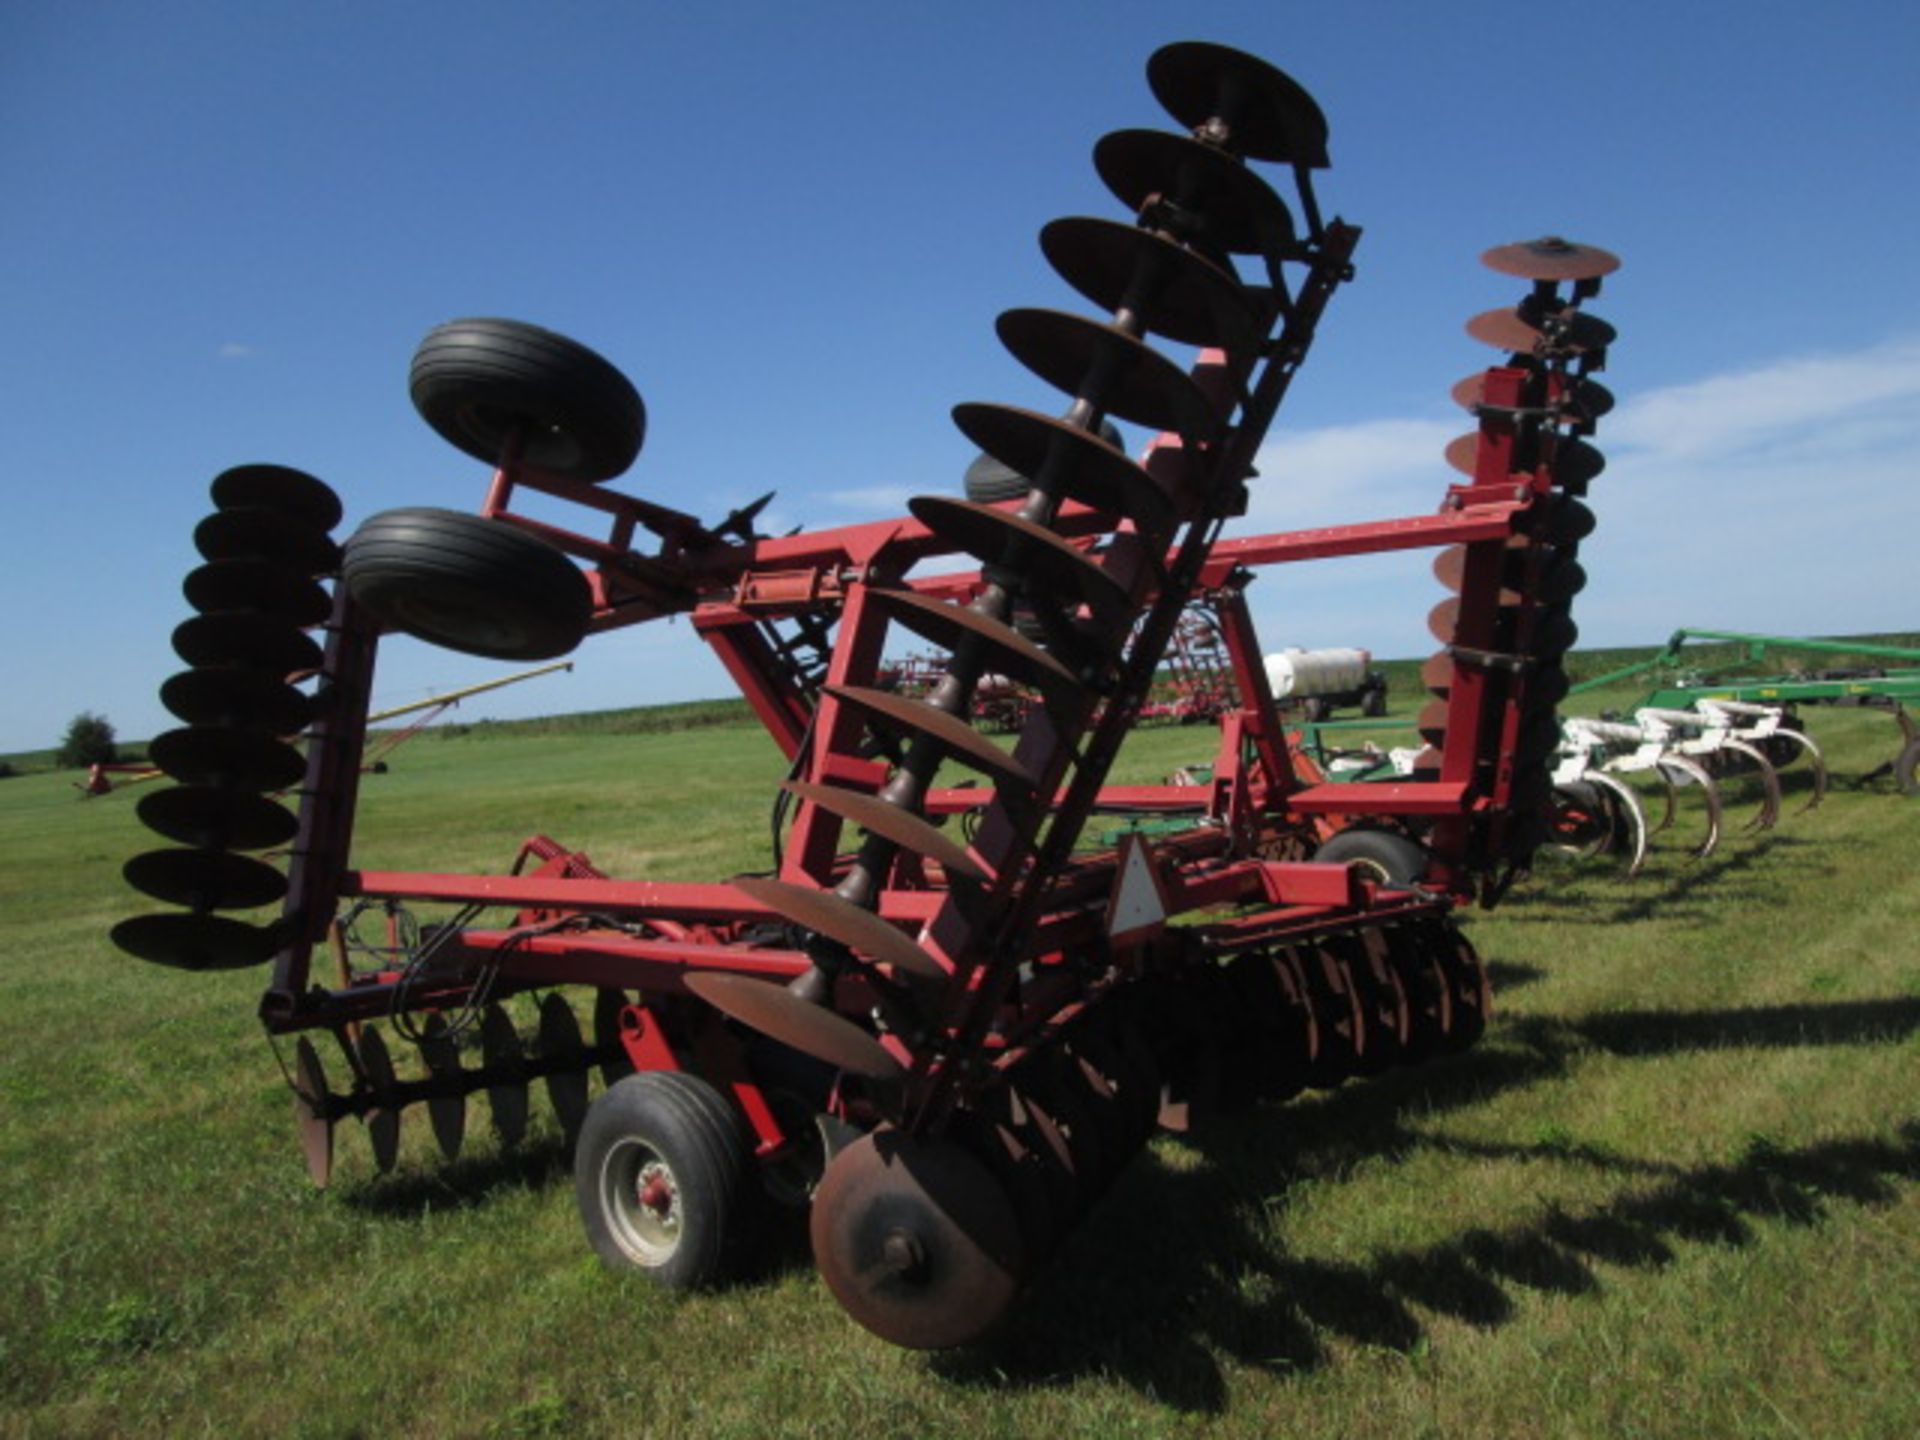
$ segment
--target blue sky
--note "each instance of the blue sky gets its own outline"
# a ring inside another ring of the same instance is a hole
[[[52,745],[77,710],[101,710],[131,739],[170,725],[157,700],[209,478],[233,463],[273,460],[314,471],[342,492],[351,524],[393,505],[478,506],[487,477],[413,416],[404,385],[411,348],[431,325],[461,314],[511,315],[574,335],[621,364],[648,400],[649,445],[617,487],[709,516],[775,487],[774,524],[820,526],[892,514],[909,493],[955,490],[972,452],[945,416],[962,399],[1059,403],[996,345],[993,316],[1016,304],[1083,308],[1040,259],[1035,232],[1057,214],[1117,215],[1088,158],[1106,129],[1166,123],[1142,77],[1146,55],[1168,39],[1205,38],[1255,50],[1313,90],[1332,122],[1322,204],[1365,227],[1356,282],[1338,296],[1265,456],[1249,532],[1430,511],[1449,480],[1439,448],[1466,425],[1447,388],[1493,358],[1460,325],[1518,292],[1475,260],[1485,246],[1554,231],[1613,248],[1627,261],[1596,308],[1621,330],[1608,379],[1623,404],[1597,437],[1612,463],[1597,485],[1582,643],[1652,642],[1680,624],[1806,634],[1916,627],[1910,569],[1920,466],[1920,164],[1920,8],[1909,3],[1427,4],[586,4],[10,4],[0,12],[0,409],[7,443],[0,553],[0,751]],[[1269,571],[1253,589],[1264,641],[1422,654],[1434,583],[1416,554]],[[464,718],[593,708],[731,693],[685,621],[634,629],[584,646],[575,672],[468,703]],[[393,705],[511,669],[407,643],[386,651],[376,699]]]

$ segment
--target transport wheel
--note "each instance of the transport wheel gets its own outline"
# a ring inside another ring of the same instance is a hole
[[[1397,888],[1411,887],[1424,878],[1428,864],[1428,853],[1414,840],[1397,832],[1361,827],[1351,827],[1337,833],[1318,848],[1313,857],[1316,862],[1358,864],[1366,877],[1386,886]]]
[[[1383,685],[1367,689],[1361,707],[1363,716],[1370,718],[1380,718],[1386,715],[1388,706],[1386,686]]]
[[[510,525],[476,515],[430,508],[405,508],[370,516],[347,542],[342,574],[354,599],[384,625],[445,648],[494,659],[537,660],[568,654],[583,639],[593,608],[586,577],[555,547]]]
[[[1920,795],[1920,739],[1915,739],[1905,746],[1894,763],[1893,772],[1895,780],[1903,794],[1909,796]]]
[[[588,1238],[604,1264],[615,1271],[637,1271],[672,1289],[692,1289],[714,1285],[731,1276],[742,1246],[745,1214],[753,1179],[744,1135],[730,1108],[707,1083],[684,1072],[653,1072],[630,1075],[604,1092],[588,1111],[575,1154],[575,1190]]]
[[[491,465],[500,465],[510,443],[518,442],[520,458],[541,470],[570,479],[593,482],[608,480],[627,470],[639,453],[645,432],[645,407],[633,385],[614,365],[583,345],[534,325],[503,319],[462,319],[444,323],[428,333],[416,351],[410,371],[410,393],[416,409],[435,431],[457,448]]]

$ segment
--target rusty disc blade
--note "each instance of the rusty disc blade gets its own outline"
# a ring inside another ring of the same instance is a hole
[[[913,496],[908,505],[915,518],[950,545],[1016,577],[1023,588],[1084,601],[1098,614],[1114,618],[1128,608],[1127,592],[1097,562],[1052,531],[1007,511],[945,496]]]
[[[220,849],[257,850],[286,844],[298,831],[298,820],[289,810],[255,792],[215,786],[180,786],[146,793],[135,807],[139,819],[150,829],[183,845]]]
[[[315,697],[299,690],[278,677],[260,671],[230,667],[208,667],[177,672],[161,685],[160,700],[171,713],[192,725],[252,728],[276,735],[293,734],[305,728],[318,709]]]
[[[249,610],[231,610],[200,614],[181,623],[172,634],[173,647],[182,660],[193,666],[236,666],[266,672],[278,677],[319,669],[323,659],[319,644],[293,624],[277,616]]]
[[[188,971],[218,971],[245,968],[268,961],[279,947],[281,931],[276,924],[261,925],[219,915],[171,912],[134,917],[115,924],[109,935],[116,947],[142,960]]]
[[[220,510],[259,508],[275,511],[304,520],[312,528],[328,532],[341,521],[344,512],[338,496],[328,485],[303,471],[273,464],[251,464],[229,468],[215,477],[210,486],[211,498]]]
[[[1424,740],[1436,746],[1444,745],[1451,703],[1444,699],[1436,699],[1425,703],[1418,715],[1415,727]]]
[[[730,1018],[837,1069],[883,1081],[895,1080],[905,1072],[900,1062],[872,1036],[839,1014],[802,1000],[780,985],[743,976],[711,972],[690,972],[685,978],[686,989]]]
[[[1432,564],[1432,572],[1443,587],[1457,594],[1462,590],[1467,556],[1467,547],[1461,543],[1444,548],[1437,553]]]
[[[1458,624],[1459,600],[1455,598],[1440,602],[1429,613],[1427,623],[1430,634],[1445,645],[1454,642]]]
[[[244,558],[207,562],[189,573],[182,585],[187,602],[200,612],[248,610],[266,613],[302,628],[318,625],[327,619],[333,603],[321,583],[268,560]]]
[[[1094,163],[1103,181],[1118,199],[1137,214],[1155,197],[1177,208],[1176,223],[1191,224],[1197,233],[1184,237],[1231,253],[1267,253],[1292,251],[1296,235],[1292,215],[1278,194],[1247,166],[1218,147],[1160,130],[1127,129],[1108,133],[1095,145]]]
[[[398,1082],[387,1046],[374,1025],[362,1025],[356,1052],[362,1075],[369,1088],[369,1102],[362,1115],[376,1169],[382,1174],[390,1172],[397,1161],[402,1107],[395,1094]]]
[[[1599,278],[1617,271],[1621,262],[1616,256],[1600,248],[1584,245],[1554,235],[1530,241],[1516,242],[1492,248],[1482,254],[1482,263],[1496,272],[1533,281],[1574,281]]]
[[[305,773],[306,763],[299,751],[269,732],[251,729],[195,725],[166,732],[151,741],[147,750],[153,764],[171,777],[184,783],[234,787],[263,791],[278,791],[296,784]]]
[[[490,1118],[502,1146],[511,1149],[519,1145],[525,1136],[529,1117],[529,1104],[525,1057],[520,1038],[510,1016],[499,1003],[490,1003],[483,1011],[480,1032]]]
[[[929,979],[945,979],[947,972],[904,933],[872,911],[859,907],[830,891],[809,888],[772,879],[750,877],[733,880],[733,888],[802,928],[825,935],[874,961],[888,964],[901,972]]]
[[[957,427],[989,456],[1050,493],[1128,517],[1146,529],[1163,527],[1172,506],[1147,472],[1118,449],[1090,431],[1057,418],[1019,407],[970,401],[954,407],[951,415]]]
[[[1476,315],[1466,323],[1467,334],[1476,340],[1516,354],[1552,353],[1576,355],[1604,348],[1617,337],[1614,328],[1602,319],[1582,312],[1571,312],[1559,318],[1553,326],[1555,334],[1550,343],[1546,331],[1530,323],[1512,309],[1494,309]]]
[[[1448,443],[1444,451],[1444,459],[1452,468],[1470,478],[1475,477],[1480,435],[1476,431],[1463,434]]]
[[[1261,59],[1219,44],[1191,41],[1166,45],[1149,58],[1147,73],[1152,92],[1172,117],[1191,130],[1215,119],[1227,124],[1227,148],[1251,159],[1317,168],[1328,166],[1328,124],[1317,102],[1296,80]]]
[[[1424,687],[1436,694],[1444,696],[1449,693],[1453,680],[1455,663],[1449,652],[1441,651],[1431,656],[1421,665],[1420,678]]]
[[[293,1107],[297,1131],[306,1165],[316,1187],[325,1189],[329,1182],[333,1157],[333,1122],[331,1117],[327,1082],[318,1054],[307,1037],[301,1036],[296,1046]]]
[[[1075,314],[1054,309],[1021,308],[1005,311],[996,319],[996,333],[1009,352],[1032,372],[1070,397],[1085,400],[1102,413],[1160,431],[1170,431],[1206,442],[1217,432],[1222,418],[1185,369],[1121,329]]]
[[[588,1110],[589,1075],[587,1058],[578,1021],[569,1002],[557,991],[548,991],[539,1005],[538,1038],[547,1094],[567,1142],[571,1147]]]
[[[1034,687],[1061,706],[1083,702],[1086,690],[1063,664],[1012,627],[982,615],[968,607],[922,595],[914,591],[870,587],[867,596],[893,620],[919,636],[950,651],[959,649],[964,637],[970,636],[991,646],[990,671]]]
[[[450,1162],[457,1159],[463,1143],[466,1113],[465,1086],[455,1043],[440,1014],[428,1015],[422,1027],[418,1045],[422,1060],[436,1086],[427,1101],[431,1129],[444,1158]]]
[[[1562,439],[1555,448],[1552,470],[1554,482],[1575,494],[1583,493],[1586,485],[1605,470],[1605,460],[1601,451],[1584,441]]]
[[[885,1125],[844,1149],[828,1164],[812,1204],[809,1227],[814,1255],[821,1275],[847,1312],[865,1328],[894,1344],[917,1349],[940,1349],[965,1344],[982,1336],[999,1320],[1020,1290],[1026,1270],[1023,1236],[1011,1198],[984,1163],[956,1142],[942,1138],[905,1135]]]
[[[308,576],[332,573],[339,568],[340,547],[322,530],[303,518],[256,506],[219,510],[203,519],[194,531],[194,544],[203,557],[210,561],[250,558],[276,563]]]
[[[1195,252],[1150,230],[1102,219],[1072,216],[1045,225],[1039,239],[1048,262],[1069,285],[1105,311],[1131,314],[1143,328],[1181,343],[1240,352],[1255,341],[1266,327],[1253,299],[1237,279]]]
[[[146,852],[131,859],[123,867],[123,875],[129,885],[152,897],[199,911],[252,908],[281,900],[287,891],[286,876],[260,860],[223,851],[202,849],[169,849]]]
[[[936,861],[945,871],[982,884],[990,877],[966,849],[922,817],[872,795],[835,786],[788,781],[783,789],[906,849]]]
[[[1036,779],[1014,756],[958,718],[925,703],[888,692],[862,687],[824,685],[823,692],[862,712],[869,722],[894,733],[928,738],[958,762],[995,778],[1032,790]]]
[[[1464,409],[1475,411],[1484,402],[1486,377],[1486,371],[1478,371],[1455,383],[1450,392],[1451,398]]]

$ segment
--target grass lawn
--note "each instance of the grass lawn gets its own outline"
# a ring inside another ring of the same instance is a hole
[[[285,1083],[253,1016],[258,974],[184,975],[125,959],[105,939],[112,921],[146,907],[118,878],[122,861],[155,843],[133,817],[134,791],[82,802],[63,774],[0,781],[0,1434],[30,1435],[1030,1435],[1908,1436],[1920,1433],[1920,806],[1861,776],[1895,751],[1894,724],[1869,711],[1809,710],[1837,777],[1826,804],[1692,862],[1671,835],[1631,883],[1602,861],[1546,866],[1501,908],[1470,920],[1496,981],[1496,1023],[1473,1053],[1163,1137],[1131,1167],[987,1347],[944,1357],[898,1352],[847,1321],[798,1249],[757,1281],[713,1296],[675,1297],[605,1274],[584,1245],[556,1125],[539,1106],[530,1143],[502,1154],[476,1104],[462,1160],[441,1164],[421,1113],[408,1111],[400,1167],[382,1179],[349,1122],[331,1191],[313,1192],[300,1164]],[[495,727],[413,741],[365,786],[356,860],[373,866],[499,869],[535,829],[585,849],[611,875],[704,881],[768,863],[767,808],[783,766],[758,730],[726,723],[668,734]],[[1142,731],[1116,779],[1208,758],[1209,731]]]

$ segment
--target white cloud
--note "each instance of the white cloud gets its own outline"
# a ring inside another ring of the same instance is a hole
[[[216,353],[220,360],[239,360],[251,358],[256,352],[253,346],[241,342],[229,341],[220,345]]]
[[[904,486],[887,486],[882,485],[828,491],[824,497],[829,503],[851,512],[860,512],[864,518],[880,519],[906,515],[908,498],[919,492]]]
[[[1792,357],[1623,397],[1594,438],[1610,460],[1589,496],[1600,526],[1581,552],[1592,581],[1575,608],[1585,644],[1649,643],[1684,625],[1810,636],[1911,626],[1908,546],[1920,509],[1920,340],[1901,338],[1851,353]],[[1448,419],[1385,418],[1274,437],[1260,452],[1250,511],[1230,532],[1237,535],[1432,513],[1454,476],[1440,455],[1446,442],[1466,427]],[[1275,567],[1251,591],[1265,644],[1360,644],[1388,656],[1425,654],[1425,612],[1440,595],[1421,552]]]

